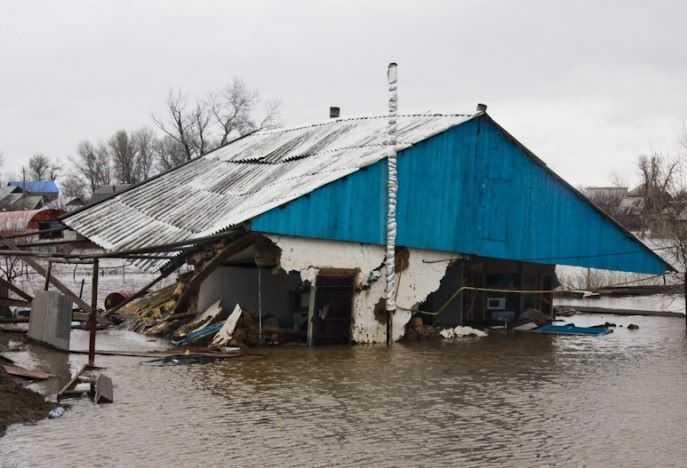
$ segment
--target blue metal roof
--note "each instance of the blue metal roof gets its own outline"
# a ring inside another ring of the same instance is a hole
[[[659,274],[673,268],[669,265],[567,183],[487,116],[483,115],[456,126],[399,152],[398,232],[397,243],[403,246],[514,260]],[[267,233],[376,244],[385,243],[386,175],[386,160],[381,160],[285,204],[254,217],[251,223],[252,230]]]
[[[29,193],[57,194],[58,194],[59,190],[55,182],[51,180],[47,181],[12,181],[8,182],[8,186],[14,186],[22,188],[25,191]]]

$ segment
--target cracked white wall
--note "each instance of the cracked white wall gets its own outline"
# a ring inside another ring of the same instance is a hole
[[[285,270],[299,272],[303,281],[309,280],[313,285],[320,269],[335,268],[359,270],[356,280],[357,289],[366,285],[370,273],[382,265],[386,251],[383,246],[269,235],[268,236],[281,250],[280,266]],[[414,305],[423,301],[432,292],[437,290],[449,264],[449,259],[458,259],[460,255],[443,252],[415,249],[409,249],[409,267],[397,276],[399,284],[397,298],[397,310],[393,320],[393,339],[398,340],[404,333],[406,325],[412,314],[410,310]],[[386,340],[386,327],[374,317],[374,307],[384,296],[385,283],[384,278],[385,270],[382,266],[380,279],[355,294],[352,317],[352,340],[357,343],[380,343]]]

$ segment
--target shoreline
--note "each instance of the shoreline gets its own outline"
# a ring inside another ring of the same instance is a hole
[[[608,307],[571,305],[565,304],[556,304],[554,307],[558,309],[557,316],[560,312],[569,310],[575,313],[592,314],[604,315],[602,314],[625,316],[636,316],[665,317],[685,317],[685,313],[670,311],[660,311],[641,309],[628,309]]]
[[[47,418],[49,413],[55,406],[55,404],[47,401],[43,395],[28,388],[26,388],[21,380],[13,377],[0,368],[0,438],[4,437],[8,428],[13,424],[33,422]]]

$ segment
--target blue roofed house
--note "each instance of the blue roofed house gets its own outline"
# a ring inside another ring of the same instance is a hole
[[[340,119],[302,127],[257,132],[69,216],[63,222],[102,247],[112,251],[197,239],[225,232],[235,240],[249,236],[257,240],[224,260],[207,275],[198,291],[196,307],[202,311],[218,299],[230,310],[237,304],[271,318],[280,326],[306,330],[312,344],[381,342],[385,340],[384,273],[387,193],[386,116]],[[515,318],[529,309],[551,312],[556,263],[659,275],[673,268],[556,174],[482,110],[472,114],[419,114],[399,116],[397,275],[397,310],[393,322],[393,339],[400,339],[412,317],[421,312],[424,320],[439,324],[491,323]],[[141,259],[136,262],[147,270],[165,267],[165,260]],[[455,294],[461,287],[484,288],[490,291],[467,289]],[[171,259],[182,253],[163,253]],[[519,295],[516,290],[536,291]]]
[[[43,198],[44,205],[58,199],[59,191],[57,184],[52,180],[42,180],[40,181],[12,181],[8,182],[8,186],[17,187],[21,189],[25,193],[31,196],[39,196]]]

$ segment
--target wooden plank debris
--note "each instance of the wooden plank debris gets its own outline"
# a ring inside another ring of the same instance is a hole
[[[31,307],[31,302],[29,301],[4,297],[0,297],[0,306],[21,307]]]
[[[129,297],[125,300],[117,305],[109,309],[104,312],[103,316],[106,317],[115,312],[123,308],[135,300],[141,297],[146,294],[149,289],[162,280],[171,274],[171,273],[177,269],[170,269],[147,284],[137,292]]]
[[[242,310],[239,304],[237,304],[227,320],[224,323],[222,327],[213,339],[212,344],[214,346],[228,346],[232,340],[234,332],[242,313]]]
[[[62,388],[57,395],[57,401],[60,401],[61,399],[71,395],[72,394],[71,390],[76,386],[82,373],[88,368],[88,364],[84,364],[74,375]]]
[[[241,251],[252,244],[256,240],[257,235],[249,233],[233,241],[221,249],[198,271],[194,275],[186,286],[176,303],[170,315],[172,315],[184,312],[192,296],[196,294],[202,283],[225,259]]]
[[[19,377],[32,380],[45,380],[49,378],[54,377],[54,375],[49,373],[38,370],[33,370],[25,368],[20,366],[14,365],[2,365],[3,370],[8,374]]]

